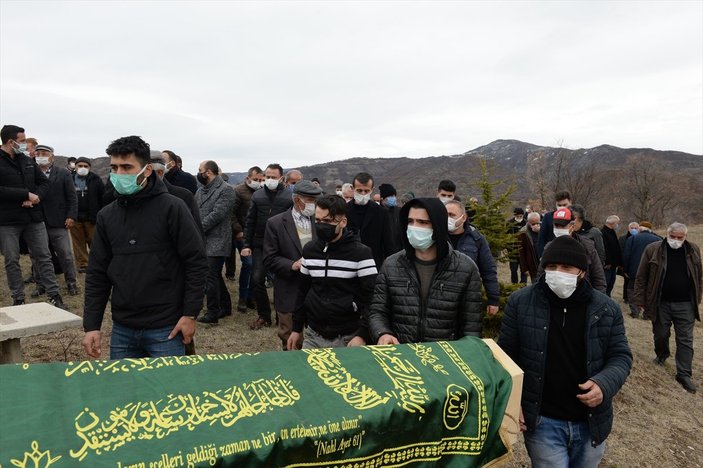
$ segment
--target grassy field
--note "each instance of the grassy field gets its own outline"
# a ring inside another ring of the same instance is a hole
[[[634,367],[626,383],[614,401],[615,418],[613,430],[608,440],[602,467],[703,467],[703,445],[700,440],[703,429],[703,362],[701,344],[703,329],[700,322],[696,322],[694,337],[696,352],[694,359],[694,382],[701,388],[695,396],[685,392],[675,380],[675,365],[672,357],[662,369],[651,362],[654,357],[650,322],[631,318],[625,313],[625,323],[634,357]],[[247,324],[256,317],[255,310],[242,315],[235,310],[233,316],[221,321],[216,327],[199,325],[196,335],[196,348],[198,353],[225,353],[263,351],[279,351],[280,343],[273,328],[251,331]],[[80,330],[69,330],[61,332],[23,339],[22,348],[26,362],[44,362],[86,359],[80,344],[83,334]],[[529,467],[529,460],[523,445],[520,441],[514,448],[514,459],[505,465],[512,467]],[[0,306],[11,305],[4,269],[0,269]],[[68,309],[82,316],[82,295],[71,297],[62,293]],[[107,357],[111,325],[109,306],[103,325],[103,357]],[[696,226],[689,231],[689,239],[703,247],[703,226]],[[627,312],[627,307],[622,301],[622,278],[618,277],[613,296]],[[227,281],[234,303],[237,299],[237,282]],[[499,273],[501,281],[509,281],[509,270],[501,264]],[[22,262],[25,273],[29,271],[29,262],[24,256]],[[29,297],[33,285],[27,287],[28,302],[34,301]],[[65,286],[62,276],[59,281],[63,291]],[[675,348],[672,336],[672,353]]]

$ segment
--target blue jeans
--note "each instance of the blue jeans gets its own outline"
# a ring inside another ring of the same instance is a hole
[[[180,333],[170,340],[168,338],[175,325],[156,329],[134,329],[113,322],[112,335],[110,345],[110,359],[138,358],[149,357],[180,356],[185,354],[185,346],[182,341],[184,337]]]
[[[597,468],[603,456],[605,448],[605,442],[593,448],[587,422],[573,422],[554,419],[539,415],[535,428],[524,432],[525,444],[532,463],[533,468]]]

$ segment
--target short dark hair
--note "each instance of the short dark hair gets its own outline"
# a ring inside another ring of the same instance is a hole
[[[173,151],[169,150],[163,150],[162,153],[165,153],[169,155],[170,159],[174,161],[175,163],[175,159],[177,156]]]
[[[456,185],[453,181],[446,179],[440,181],[438,187],[437,191],[442,191],[442,190],[454,193],[455,191],[456,193]]]
[[[249,167],[247,174],[247,176],[251,176],[255,173],[263,173],[262,169],[258,166],[254,166],[250,168]]]
[[[0,131],[0,139],[3,145],[10,140],[16,140],[18,133],[24,133],[25,129],[21,127],[14,125],[4,125]]]
[[[219,167],[216,162],[212,161],[213,160],[208,160],[203,163],[205,170],[210,170],[213,174],[218,175],[219,175]]]
[[[562,200],[567,199],[571,202],[571,196],[570,192],[566,190],[562,190],[555,193],[555,201],[559,201]]]
[[[375,185],[373,179],[373,178],[369,173],[365,172],[358,172],[354,177],[352,183],[352,187],[357,180],[360,184],[367,184],[370,180],[372,184],[372,188]]]
[[[281,165],[277,163],[271,163],[265,168],[268,169],[273,169],[278,170],[280,175],[282,176],[284,171]]]
[[[67,159],[67,163],[74,162],[78,161],[76,157],[68,157]]]
[[[106,153],[110,156],[118,156],[123,157],[133,153],[143,167],[150,163],[151,157],[149,144],[147,143],[138,136],[128,136],[117,139],[110,144],[106,150]]]
[[[330,216],[336,219],[339,216],[347,216],[347,202],[341,197],[335,194],[333,195],[324,195],[320,197],[316,200],[316,204],[319,208],[328,210]]]
[[[579,218],[583,221],[587,220],[586,219],[586,211],[584,207],[580,205],[576,204],[572,204],[569,208],[574,216],[578,217]]]

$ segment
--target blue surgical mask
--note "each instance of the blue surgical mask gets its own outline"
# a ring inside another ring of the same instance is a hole
[[[412,247],[419,250],[424,251],[428,249],[434,244],[433,233],[433,229],[429,228],[420,228],[411,226],[407,226],[407,236],[408,240]]]
[[[637,235],[639,231],[637,230],[639,229],[630,229],[629,231],[632,236]]]
[[[117,192],[122,195],[131,195],[141,190],[145,181],[141,183],[137,183],[137,178],[146,170],[147,166],[146,166],[137,174],[122,174],[110,173],[110,181]]]
[[[397,202],[396,196],[390,196],[386,198],[385,201],[386,206],[391,207],[395,207]]]

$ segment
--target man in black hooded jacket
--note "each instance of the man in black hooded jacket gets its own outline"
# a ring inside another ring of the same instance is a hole
[[[437,198],[417,198],[405,204],[399,214],[404,249],[386,259],[377,278],[375,289],[369,316],[369,329],[372,342],[379,344],[391,344],[460,339],[464,336],[480,336],[482,329],[481,316],[482,302],[480,274],[476,265],[469,257],[453,249],[448,241],[448,215],[443,203]]]
[[[99,358],[101,353],[101,325],[107,302],[110,298],[113,324],[109,358],[114,359],[183,355],[195,332],[195,321],[203,303],[207,267],[204,243],[193,218],[183,202],[168,193],[165,185],[156,175],[150,162],[149,145],[136,135],[113,141],[106,151],[110,158],[111,172],[110,179],[118,198],[99,212],[88,265],[85,286],[85,304],[83,324],[86,333],[82,345],[90,357]]]

